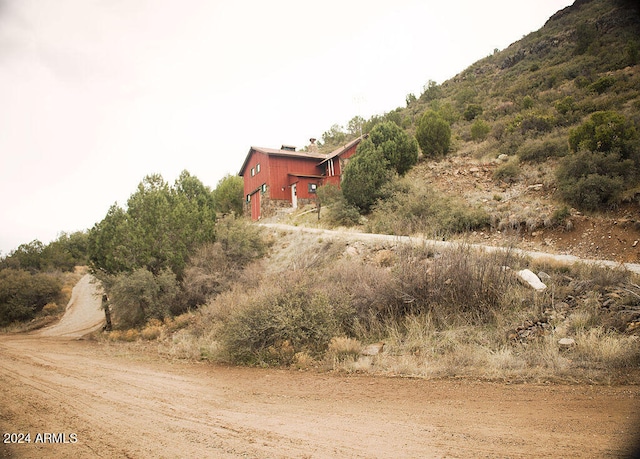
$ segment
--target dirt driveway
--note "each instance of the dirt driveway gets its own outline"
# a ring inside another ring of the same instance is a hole
[[[307,372],[220,367],[208,364],[166,362],[152,352],[132,352],[126,347],[74,338],[71,329],[59,327],[60,337],[50,330],[34,335],[0,335],[0,426],[3,433],[0,458],[151,458],[205,457],[218,458],[494,458],[587,458],[622,457],[635,437],[640,406],[640,386],[514,385],[464,380],[424,380],[341,375]],[[95,309],[96,303],[77,301],[67,311],[71,315],[77,307]],[[76,299],[89,294],[92,283],[79,283]],[[30,443],[15,444],[22,434],[29,434]],[[78,326],[86,328],[88,322],[78,321]]]

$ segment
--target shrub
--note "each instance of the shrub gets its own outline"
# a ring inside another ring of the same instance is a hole
[[[630,177],[634,170],[634,163],[630,160],[623,160],[618,153],[605,154],[598,152],[583,151],[564,158],[557,168],[558,189],[562,199],[580,209],[592,211],[616,204],[619,200],[621,194],[625,187],[625,180]]]
[[[569,144],[572,151],[586,150],[594,152],[611,152],[615,150],[620,152],[623,158],[630,158],[638,154],[638,146],[637,141],[638,135],[635,126],[624,115],[611,111],[601,111],[592,114],[588,120],[578,127],[570,131],[569,140]]]
[[[505,181],[503,182],[511,183],[515,182],[521,173],[521,170],[517,159],[513,159],[503,164],[496,168],[493,174],[494,180]]]
[[[526,133],[530,131],[545,132],[550,132],[557,123],[555,116],[543,114],[537,113],[530,113],[521,118],[519,125],[522,133]]]
[[[610,76],[605,76],[600,78],[590,85],[590,90],[598,94],[601,94],[614,85],[616,81],[614,77]]]
[[[433,157],[445,155],[449,150],[451,135],[451,129],[449,124],[441,115],[434,111],[427,111],[422,116],[419,121],[416,133],[416,138],[424,155],[426,156]]]
[[[405,248],[409,252],[400,257],[394,273],[401,284],[398,288],[401,293],[400,301],[394,304],[395,308],[392,312],[393,317],[429,313],[437,326],[445,326],[453,324],[483,323],[490,322],[499,311],[503,309],[503,297],[510,286],[514,285],[515,281],[511,274],[502,267],[514,265],[514,255],[509,252],[494,252],[490,254],[478,252],[466,245],[460,245],[447,251],[446,256],[430,258],[418,255],[420,249]]]
[[[109,298],[115,320],[120,327],[128,328],[139,325],[152,318],[161,319],[170,315],[171,306],[177,301],[178,285],[174,274],[168,270],[163,271],[155,277],[149,270],[142,268],[130,273],[124,273],[120,274],[110,281]]]
[[[570,96],[567,96],[562,99],[556,102],[555,105],[556,110],[563,115],[565,115],[570,112],[574,111],[576,106],[574,97]]]
[[[27,271],[8,268],[0,271],[0,325],[7,325],[13,322],[30,320],[49,303],[56,303],[61,299],[60,294],[63,284],[59,274],[39,273],[32,274]]]
[[[471,206],[461,200],[439,194],[434,190],[419,183],[417,184],[404,180],[386,188],[387,198],[377,203],[370,218],[369,229],[375,232],[407,235],[417,233],[429,233],[441,236],[447,234],[457,233],[481,228],[488,225],[489,218],[485,211]]]
[[[524,97],[522,101],[522,106],[525,110],[530,109],[532,108],[534,104],[534,99],[530,96],[528,95]]]
[[[465,120],[470,121],[474,119],[483,113],[483,109],[481,105],[477,104],[469,104],[465,109],[463,113],[463,118],[464,116]]]
[[[486,139],[491,129],[490,125],[486,122],[480,119],[476,119],[471,127],[471,138],[475,141],[482,141]]]
[[[339,333],[339,324],[326,297],[301,286],[286,286],[256,298],[244,308],[233,313],[224,328],[222,335],[222,344],[231,361],[235,363],[254,365],[292,364],[296,353],[304,352],[312,356],[322,354],[328,347],[331,338]]]
[[[372,144],[376,150],[381,151],[382,155],[386,161],[388,167],[394,170],[400,175],[404,175],[417,161],[419,152],[416,140],[408,135],[399,125],[393,122],[386,121],[375,126],[371,131],[368,138],[363,141],[365,150],[368,143]]]
[[[209,243],[199,246],[190,257],[186,266],[182,286],[186,295],[185,302],[187,306],[195,306],[204,304],[210,297],[218,294],[228,289],[241,270],[251,262],[263,256],[267,250],[267,245],[258,227],[241,218],[236,218],[231,215],[218,220],[217,229],[217,239],[215,243]]]
[[[518,148],[516,152],[519,159],[525,162],[541,162],[546,160],[551,157],[564,157],[568,152],[567,139],[561,136],[556,137],[546,137],[542,139],[528,139],[522,144]]]

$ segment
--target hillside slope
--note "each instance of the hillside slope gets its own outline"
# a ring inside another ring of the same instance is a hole
[[[464,200],[470,207],[483,209],[488,215],[489,225],[472,233],[445,236],[480,242],[517,244],[526,249],[573,254],[581,257],[610,259],[623,262],[638,262],[640,258],[640,173],[628,174],[615,198],[593,210],[576,207],[559,193],[558,169],[572,152],[568,144],[570,134],[597,112],[606,111],[622,116],[636,132],[640,132],[640,16],[636,2],[620,0],[577,0],[574,4],[554,14],[540,30],[529,34],[507,48],[478,61],[451,79],[440,84],[429,82],[419,97],[407,95],[407,104],[364,123],[365,130],[370,130],[377,122],[391,120],[415,134],[419,119],[428,110],[438,111],[452,126],[451,151],[443,158],[423,158],[401,184],[417,197],[425,185],[445,196]],[[401,223],[389,225],[388,221],[400,222],[406,218],[399,214],[390,215],[388,205],[382,215],[368,215],[368,229],[404,234],[416,231],[403,229]],[[636,134],[631,149],[637,170],[640,163],[640,140]]]

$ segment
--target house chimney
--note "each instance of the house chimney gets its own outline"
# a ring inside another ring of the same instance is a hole
[[[308,146],[307,151],[310,153],[317,153],[318,151],[318,147],[316,143],[316,139],[314,138],[310,138],[309,141],[310,141],[310,145]]]

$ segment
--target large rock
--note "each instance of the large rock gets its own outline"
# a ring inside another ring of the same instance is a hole
[[[543,291],[548,287],[540,279],[535,273],[528,269],[524,269],[517,272],[518,279],[524,284],[529,286],[537,291]]]

